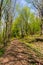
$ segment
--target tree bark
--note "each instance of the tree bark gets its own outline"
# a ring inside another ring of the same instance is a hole
[[[43,20],[41,19],[42,24],[41,25],[41,35],[43,35]]]

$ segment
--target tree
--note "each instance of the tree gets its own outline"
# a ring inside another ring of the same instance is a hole
[[[1,0],[0,3],[0,21],[1,21],[2,9],[3,4],[3,0]]]
[[[14,0],[14,4],[12,5],[13,2],[12,2],[12,0],[0,0],[0,21],[3,21],[4,20],[4,27],[3,27],[3,44],[4,44],[4,46],[6,46],[9,39],[10,39],[11,36],[11,27],[12,27],[12,22],[15,14],[14,12],[15,11],[15,6],[16,6],[16,0]],[[4,19],[2,20],[2,18]],[[0,27],[2,27],[0,26]],[[2,29],[2,28],[1,29]]]
[[[29,28],[30,31],[31,36],[32,35],[36,34],[40,34],[40,19],[38,17],[34,17],[36,16],[32,13],[30,16],[30,25],[29,23],[30,29]]]
[[[11,30],[13,19],[14,15],[13,17],[14,11],[14,9],[16,4],[16,0],[15,1],[13,7],[12,6],[12,0],[8,0],[10,1],[7,0],[7,3],[5,9],[4,8],[5,20],[5,28],[3,41],[4,42],[4,46],[6,46],[8,41],[9,41],[9,40],[11,36]]]
[[[2,16],[2,12],[3,4],[4,0],[0,0],[0,44],[2,41],[2,24],[1,20]]]
[[[33,35],[38,33],[39,35],[40,29],[40,20],[36,15],[35,17],[34,12],[33,14],[27,6],[26,6],[24,7],[23,7],[18,15],[18,16],[15,20],[12,27],[12,33],[13,31],[12,35],[15,37],[19,36],[23,38],[25,36],[26,34],[26,36],[30,34]]]
[[[30,3],[38,10],[39,16],[41,20],[41,26],[40,24],[41,28],[41,34],[43,34],[43,0],[25,0],[29,3]]]

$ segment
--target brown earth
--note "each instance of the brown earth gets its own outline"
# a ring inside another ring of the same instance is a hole
[[[0,65],[43,65],[43,57],[41,58],[37,57],[36,53],[33,51],[31,50],[33,49],[28,48],[25,44],[16,39],[14,39],[11,43],[6,49],[5,53],[4,53],[3,57],[0,58]]]

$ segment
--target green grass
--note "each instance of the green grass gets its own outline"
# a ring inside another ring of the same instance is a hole
[[[29,48],[33,51],[35,52],[38,57],[43,57],[43,54],[41,54],[40,47],[37,47],[35,43],[31,42],[33,43],[30,43],[28,42],[35,39],[34,35],[32,38],[31,35],[29,39],[29,37],[25,37],[24,39],[20,39],[21,43],[22,42]]]
[[[4,49],[0,49],[0,57],[3,55],[5,50]]]
[[[36,65],[36,63],[32,63],[32,65]]]
[[[40,53],[39,49],[35,48],[33,48],[31,44],[27,43],[25,43],[28,47],[34,51],[37,55],[37,56],[41,57],[39,56],[43,56],[43,54]]]

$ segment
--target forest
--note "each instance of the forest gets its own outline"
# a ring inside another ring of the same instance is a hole
[[[0,0],[0,65],[43,65],[43,0],[20,0],[22,1],[18,0]]]

